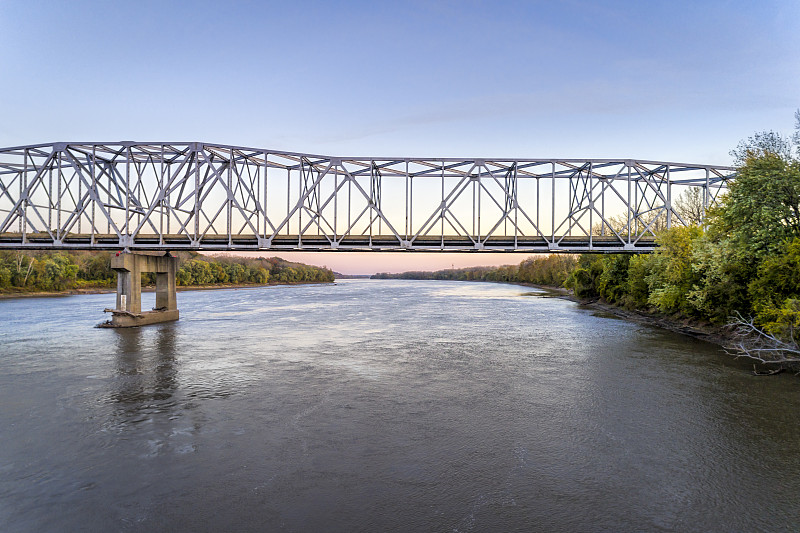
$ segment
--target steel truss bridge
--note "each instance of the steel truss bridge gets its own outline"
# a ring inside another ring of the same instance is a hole
[[[334,157],[195,142],[183,143],[66,143],[62,142],[0,149],[0,249],[259,250],[320,250],[566,252],[652,252],[656,230],[688,222],[685,211],[675,207],[678,196],[694,188],[701,219],[734,174],[731,167],[633,160],[565,159],[495,159]]]

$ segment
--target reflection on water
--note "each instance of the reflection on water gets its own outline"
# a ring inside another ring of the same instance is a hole
[[[0,302],[0,483],[0,521],[8,531],[116,530],[359,531],[539,531],[657,530],[678,531],[797,530],[800,469],[797,379],[789,374],[767,379],[749,376],[747,363],[730,359],[714,346],[668,332],[600,315],[560,299],[531,297],[529,288],[498,284],[394,281],[346,281],[331,285],[180,293],[181,321],[137,329],[94,329],[113,294]]]
[[[176,362],[175,324],[169,323],[154,328],[157,334],[152,347],[142,345],[145,328],[130,328],[113,330],[117,337],[116,366],[116,378],[113,385],[113,389],[109,397],[110,401],[120,405],[119,415],[126,418],[140,411],[158,412],[170,409],[175,405],[169,401],[178,384]]]

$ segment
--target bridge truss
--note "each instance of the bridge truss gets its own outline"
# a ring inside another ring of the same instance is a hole
[[[676,198],[694,199],[695,219],[701,219],[734,174],[731,167],[632,160],[396,158],[333,157],[204,143],[54,143],[0,149],[0,249],[236,250],[371,250],[555,252],[649,252],[655,247],[654,236],[659,229],[690,222]]]

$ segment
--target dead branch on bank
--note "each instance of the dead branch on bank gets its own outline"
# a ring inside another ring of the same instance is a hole
[[[783,340],[764,331],[755,325],[753,318],[745,318],[737,313],[726,326],[734,330],[734,344],[724,347],[726,352],[737,357],[747,357],[767,364],[800,363],[800,346],[795,338],[794,331],[789,330],[789,340]]]

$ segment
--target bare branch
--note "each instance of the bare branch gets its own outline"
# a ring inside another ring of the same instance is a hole
[[[746,318],[737,312],[726,326],[733,329],[735,341],[733,345],[724,347],[726,352],[737,357],[747,357],[767,364],[796,363],[800,362],[800,346],[795,342],[793,334],[788,342],[780,339],[773,335],[768,333],[756,326],[752,317]]]

